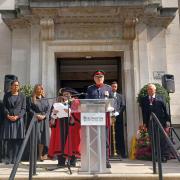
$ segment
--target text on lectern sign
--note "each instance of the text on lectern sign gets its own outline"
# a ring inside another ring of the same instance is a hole
[[[81,113],[81,125],[86,126],[92,125],[101,126],[105,126],[106,122],[105,115],[105,113]]]

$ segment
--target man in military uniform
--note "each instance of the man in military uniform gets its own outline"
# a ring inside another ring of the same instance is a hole
[[[89,99],[101,99],[112,98],[112,89],[110,85],[104,84],[104,74],[105,74],[103,70],[96,70],[93,75],[95,83],[94,85],[89,86],[87,90],[87,94],[86,98]],[[107,168],[111,168],[111,166],[109,162],[109,130],[110,124],[107,120],[108,120],[108,117],[106,117],[106,135],[107,135],[106,139],[106,166]]]
[[[110,86],[106,84],[104,84],[104,73],[105,75],[104,71],[100,70],[98,70],[94,72],[93,76],[94,78],[95,84],[88,87],[87,92],[87,98],[90,99],[103,99],[107,98],[111,96],[112,98],[112,90],[111,86]]]

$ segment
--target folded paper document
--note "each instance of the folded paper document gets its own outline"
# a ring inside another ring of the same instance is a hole
[[[53,105],[54,109],[53,110],[52,117],[55,118],[57,117],[58,118],[68,117],[68,113],[64,110],[68,110],[68,106],[66,103],[66,105],[62,103],[54,103]],[[69,111],[69,115],[71,111],[71,110],[70,108]]]

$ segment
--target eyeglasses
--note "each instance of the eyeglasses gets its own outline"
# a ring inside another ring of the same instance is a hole
[[[18,84],[13,84],[12,86],[18,87],[20,85]]]
[[[103,78],[105,76],[95,76],[95,78]]]

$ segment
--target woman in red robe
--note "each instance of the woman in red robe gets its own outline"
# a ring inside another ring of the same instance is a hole
[[[59,156],[58,157],[58,166],[63,167],[66,165],[66,159],[69,158],[70,160],[70,165],[75,167],[76,163],[76,158],[80,156],[80,113],[78,112],[79,100],[71,97],[71,95],[76,93],[76,91],[70,88],[64,88],[62,89],[61,90],[59,100],[59,104],[64,105],[65,109],[64,107],[63,111],[65,112],[59,111],[57,110],[58,102],[53,104],[53,105],[50,117],[51,117],[50,123],[51,127],[51,135],[48,154],[50,158],[54,158],[55,155]],[[68,105],[69,107],[69,111],[70,117],[68,118],[67,116],[63,117],[64,112],[66,113],[68,114]]]

